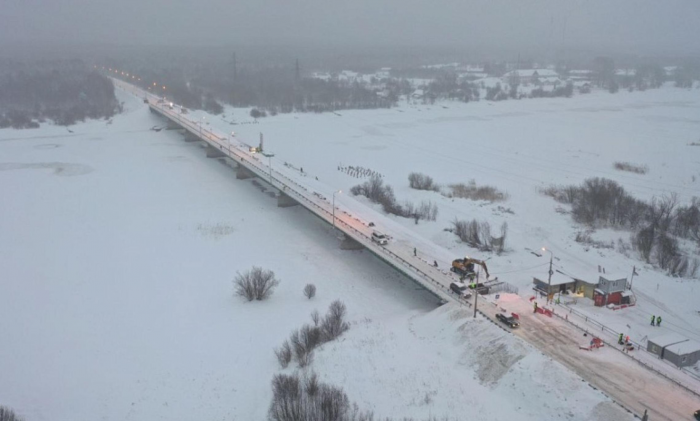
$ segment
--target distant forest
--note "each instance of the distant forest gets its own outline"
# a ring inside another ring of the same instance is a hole
[[[397,101],[399,93],[398,85],[394,95],[383,97],[359,83],[337,80],[323,80],[315,78],[305,77],[297,66],[245,66],[237,67],[231,62],[225,63],[194,64],[181,63],[167,68],[155,69],[152,63],[136,66],[132,64],[114,64],[115,68],[124,68],[138,76],[141,80],[131,78],[129,81],[171,99],[187,108],[202,109],[215,114],[223,112],[222,102],[237,107],[254,107],[257,117],[269,114],[296,112],[321,112],[348,109],[362,109],[389,108]]]
[[[0,62],[0,128],[12,127],[18,129],[39,127],[39,123],[51,120],[54,124],[66,126],[89,119],[109,118],[121,111],[121,106],[115,96],[113,82],[78,59],[69,61],[38,61],[30,63]]]

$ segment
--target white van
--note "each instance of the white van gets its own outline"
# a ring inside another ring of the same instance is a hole
[[[372,241],[380,245],[384,245],[388,244],[388,237],[376,231],[375,230],[372,234]]]

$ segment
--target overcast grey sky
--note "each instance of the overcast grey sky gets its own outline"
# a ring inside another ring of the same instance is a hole
[[[638,52],[700,54],[700,0],[110,0],[0,0],[0,43],[25,44],[159,44],[221,45],[226,44],[323,45],[415,45],[533,47],[549,48],[580,47],[624,51],[632,47]]]

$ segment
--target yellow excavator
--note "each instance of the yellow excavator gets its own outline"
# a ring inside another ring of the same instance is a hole
[[[482,267],[486,276],[486,280],[490,277],[485,261],[480,260],[472,258],[467,256],[463,259],[457,259],[452,262],[452,266],[450,269],[451,271],[460,275],[460,279],[463,280],[467,278],[473,281],[476,276],[474,268],[475,265],[478,265]]]

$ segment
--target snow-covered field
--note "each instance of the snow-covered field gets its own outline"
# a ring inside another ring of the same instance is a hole
[[[110,125],[95,121],[70,128],[46,127],[33,131],[0,130],[0,189],[7,199],[0,202],[0,296],[4,298],[0,311],[0,402],[35,420],[264,419],[271,397],[270,380],[279,370],[272,351],[316,309],[323,312],[334,298],[345,301],[353,328],[338,340],[319,349],[312,367],[327,382],[345,387],[351,400],[381,416],[439,416],[479,420],[619,420],[629,416],[599,392],[527,344],[481,319],[474,319],[449,305],[438,308],[432,297],[367,253],[341,251],[329,227],[300,208],[278,209],[275,201],[248,181],[238,181],[230,168],[206,157],[199,146],[184,142],[175,131],[148,131],[159,122],[139,100],[123,94],[127,110]],[[676,190],[686,200],[699,189],[692,176],[700,176],[700,148],[686,145],[697,139],[700,92],[667,89],[629,94],[599,93],[572,99],[441,105],[320,115],[292,114],[261,120],[259,124],[230,125],[231,111],[238,122],[250,121],[243,110],[227,110],[227,117],[209,117],[210,123],[255,143],[261,130],[275,163],[290,162],[324,183],[346,190],[361,181],[337,170],[338,166],[359,165],[382,173],[401,199],[432,200],[440,205],[439,221],[414,225],[412,221],[398,221],[458,255],[477,255],[443,231],[455,217],[489,219],[495,227],[508,221],[510,253],[490,260],[491,271],[527,293],[532,275],[545,276],[544,257],[536,257],[524,248],[551,247],[562,269],[586,279],[597,276],[597,264],[625,275],[636,261],[610,251],[586,250],[572,240],[575,230],[568,216],[555,212],[557,204],[537,192],[538,187],[554,183],[575,183],[595,174],[615,179],[641,198]],[[666,320],[699,334],[692,281],[671,280],[647,267],[634,285],[655,300],[642,301],[636,309],[668,315]],[[511,198],[502,204],[516,214],[499,212],[494,205],[443,198],[435,193],[410,191],[406,179],[410,171],[426,172],[442,183],[474,180],[506,190]],[[270,301],[247,304],[232,296],[231,278],[255,264],[273,269],[282,282]],[[611,164],[619,159],[648,165],[651,171],[645,176],[614,172]],[[312,301],[304,299],[301,288],[310,281],[319,289]]]
[[[517,100],[471,103],[445,102],[430,106],[402,105],[397,109],[368,111],[344,111],[319,115],[303,114],[280,115],[251,124],[246,110],[227,110],[225,117],[212,117],[211,124],[256,144],[259,131],[264,133],[266,150],[278,155],[274,160],[291,162],[322,182],[346,191],[365,180],[337,170],[339,166],[359,166],[380,172],[400,200],[437,202],[440,212],[437,221],[415,224],[411,219],[395,218],[401,223],[444,248],[454,250],[454,256],[492,257],[488,264],[493,275],[519,287],[521,296],[530,295],[533,276],[546,279],[549,254],[539,251],[543,247],[553,251],[556,269],[580,279],[597,282],[599,265],[610,279],[629,277],[635,264],[640,275],[633,279],[639,305],[631,311],[617,312],[590,306],[583,308],[603,323],[628,334],[638,341],[659,332],[649,326],[650,315],[660,315],[669,323],[664,327],[700,341],[699,281],[671,278],[639,260],[632,250],[627,257],[614,249],[597,249],[574,241],[577,233],[586,229],[573,223],[564,206],[538,192],[546,186],[578,184],[589,177],[604,177],[617,181],[635,197],[646,200],[675,192],[684,204],[700,194],[700,147],[689,144],[700,142],[700,89],[680,89],[669,87],[641,92],[611,94],[603,90],[570,98]],[[454,235],[444,231],[455,218],[485,220],[496,230],[504,222],[508,223],[507,255],[491,256],[458,243]],[[509,194],[508,200],[491,204],[463,199],[449,199],[437,193],[412,190],[408,185],[409,172],[423,172],[442,184],[476,181],[476,185],[492,185]],[[591,238],[609,243],[621,239],[629,244],[629,231],[599,230]],[[619,160],[649,167],[647,175],[616,171],[612,165]],[[426,252],[423,257],[431,263],[435,257]],[[441,266],[450,264],[437,258]]]

